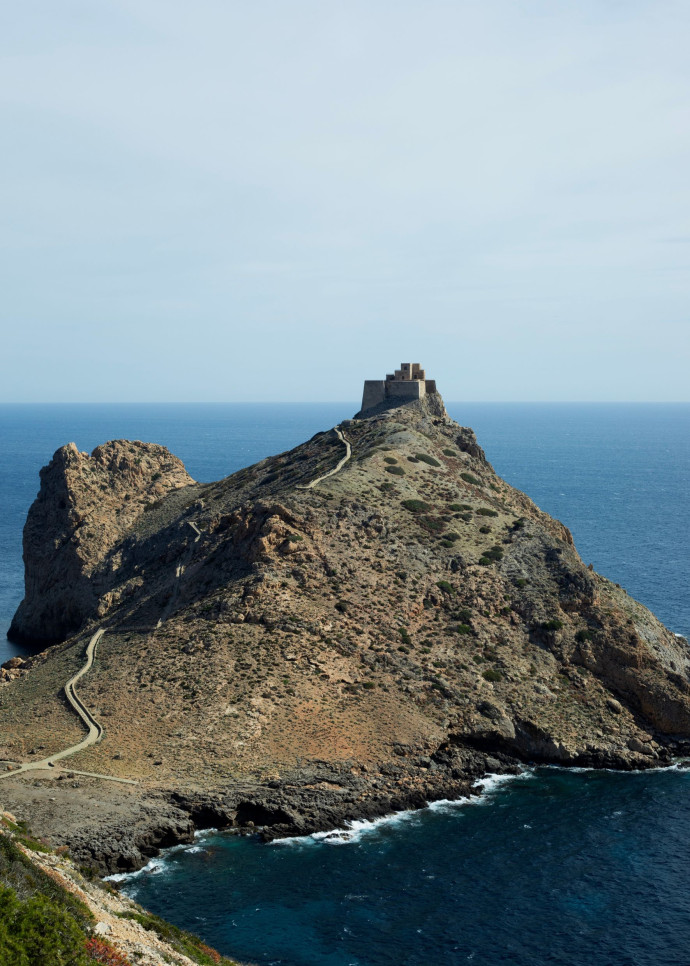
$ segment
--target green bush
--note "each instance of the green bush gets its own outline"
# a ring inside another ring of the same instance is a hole
[[[438,580],[437,583],[437,587],[444,593],[451,595],[455,594],[455,589],[448,581],[444,580]]]
[[[594,639],[593,638],[593,632],[588,629],[582,629],[576,632],[575,639],[580,643]]]
[[[493,669],[487,669],[482,672],[482,677],[486,680],[492,682],[499,682],[503,680],[503,675],[500,671]]]
[[[445,527],[445,523],[440,519],[430,516],[420,516],[419,521],[423,527],[429,531],[435,533],[441,532]]]
[[[484,551],[483,556],[488,557],[490,560],[499,561],[503,559],[504,553],[503,549],[500,546],[496,545],[491,548],[490,550]]]
[[[412,644],[412,640],[406,628],[402,626],[399,631],[403,644],[408,645],[408,646]]]
[[[468,635],[473,633],[473,629],[470,625],[462,623],[455,627],[455,632],[461,636]]]
[[[393,490],[395,485],[391,482],[384,482],[379,485],[379,490],[383,493],[389,492],[389,491]]]
[[[483,534],[487,534],[491,532],[491,527],[487,525],[483,525],[479,527],[479,532]]]
[[[413,513],[430,511],[431,507],[428,503],[418,499],[407,499],[400,502],[404,508]]]
[[[479,515],[489,517],[498,517],[498,511],[485,507],[481,507],[475,512]]]
[[[448,448],[444,448],[442,451],[445,456],[458,458],[458,454],[457,452],[453,450]]]
[[[546,631],[555,631],[559,630],[563,628],[563,623],[560,619],[554,618],[540,624],[541,628]]]
[[[389,465],[385,468],[388,473],[398,476],[404,476],[404,470],[401,466],[397,465]]]
[[[438,467],[441,465],[439,461],[433,457],[429,455],[421,453],[416,453],[415,455],[418,460],[424,463],[433,467]]]
[[[7,966],[48,966],[53,963],[62,966],[85,966],[89,962],[85,950],[86,934],[75,919],[55,901],[44,895],[37,893],[25,901],[20,901],[13,889],[0,885],[0,963]]]
[[[485,566],[489,566],[492,564],[492,560],[488,557],[484,556],[481,556],[478,561],[479,565]]]
[[[385,458],[384,456],[384,462],[388,464],[395,464],[399,461],[395,458],[390,456],[386,456]]]
[[[477,478],[471,474],[466,472],[460,474],[462,479],[466,482],[475,485],[481,485],[481,481]]]
[[[525,578],[517,578],[515,581],[515,585],[520,588],[523,588],[528,585],[529,581]]]
[[[465,511],[472,511],[472,506],[468,504],[462,503],[463,504],[457,503],[453,503],[449,505],[449,509],[454,512]]]
[[[412,463],[418,463],[419,459],[415,456],[409,455],[407,458],[408,461]]]

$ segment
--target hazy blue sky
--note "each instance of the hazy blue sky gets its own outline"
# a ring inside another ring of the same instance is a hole
[[[356,400],[364,377],[379,378],[403,359],[422,362],[448,400],[689,400],[690,343],[690,3],[634,0],[241,0],[8,0],[0,5],[0,320],[2,327],[2,400]]]

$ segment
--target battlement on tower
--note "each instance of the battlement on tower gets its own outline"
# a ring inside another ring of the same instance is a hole
[[[425,395],[437,392],[435,380],[427,380],[425,372],[419,363],[401,363],[400,369],[391,374],[387,374],[385,380],[365,380],[361,411],[369,410],[382,404],[399,405],[418,399],[422,399]]]

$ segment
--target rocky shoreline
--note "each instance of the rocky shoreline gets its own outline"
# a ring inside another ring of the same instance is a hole
[[[150,792],[137,797],[136,807],[131,800],[125,814],[102,809],[96,822],[84,816],[84,789],[91,789],[103,804],[107,799],[95,780],[78,789],[66,788],[58,823],[53,822],[41,802],[34,798],[31,818],[35,827],[41,829],[55,847],[67,845],[75,861],[102,876],[138,871],[167,848],[194,842],[195,834],[210,828],[241,834],[257,834],[266,842],[285,837],[300,836],[346,828],[349,823],[362,820],[373,821],[399,812],[419,810],[439,800],[457,800],[482,794],[484,780],[495,775],[519,775],[527,767],[558,762],[524,762],[498,751],[493,756],[464,748],[462,763],[446,750],[420,764],[390,763],[375,777],[352,773],[354,767],[335,770],[327,764],[311,766],[288,782],[244,783],[238,787],[218,791]],[[669,767],[676,761],[669,748],[657,759],[640,760],[638,755],[581,756],[572,767],[634,771]],[[678,743],[673,750],[675,754],[690,753],[688,743]],[[11,795],[21,817],[21,796]]]
[[[137,870],[161,849],[193,840],[195,831],[210,827],[254,831],[265,839],[304,835],[476,793],[482,778],[540,764],[625,770],[665,767],[690,748],[690,648],[621,588],[584,566],[568,530],[495,474],[471,430],[450,421],[439,398],[359,415],[293,449],[212,484],[194,484],[179,461],[162,448],[121,439],[88,453],[64,446],[41,475],[41,489],[25,527],[26,596],[16,615],[13,634],[61,641],[31,659],[8,661],[0,676],[0,762],[6,762],[0,789],[5,806],[102,875]],[[79,697],[103,729],[103,739],[83,748],[83,725],[64,699],[64,687],[83,666],[86,646],[103,629],[93,666],[79,680]],[[39,764],[64,751],[78,750],[57,769],[8,774],[16,764]]]

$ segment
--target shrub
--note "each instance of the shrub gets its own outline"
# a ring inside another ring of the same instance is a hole
[[[421,453],[416,453],[415,455],[418,461],[424,462],[424,463],[433,467],[438,467],[441,465],[439,461],[433,457],[429,455]]]
[[[524,528],[525,524],[524,518],[518,518],[513,522],[512,527],[513,530],[518,530]]]
[[[414,463],[418,463],[419,459],[415,456],[409,455],[407,458],[409,462]]]
[[[478,515],[490,517],[498,517],[498,512],[492,509],[484,507],[480,507],[476,512]]]
[[[408,646],[412,644],[412,640],[406,628],[402,626],[399,631],[403,644],[408,645]]]
[[[444,580],[438,580],[437,583],[437,587],[444,593],[451,595],[455,593],[455,589],[448,581]]]
[[[503,680],[503,675],[500,671],[493,669],[487,669],[482,672],[482,677],[486,680],[492,682],[499,682]]]
[[[496,561],[501,561],[504,555],[503,549],[500,546],[496,545],[490,549],[484,552],[484,556],[490,559]]]
[[[0,885],[0,963],[24,966],[58,963],[67,966],[85,966],[88,962],[84,948],[85,934],[73,917],[56,902],[39,892],[25,901],[20,901],[13,889]]]
[[[298,542],[303,541],[303,537],[299,534],[290,532],[287,536],[287,540],[290,542]]]
[[[384,462],[388,464],[396,464],[398,461],[395,457],[387,456],[385,457],[384,458]]]
[[[439,533],[444,529],[446,525],[444,521],[438,518],[430,516],[422,516],[418,518],[421,525],[427,530],[433,533]]]
[[[443,543],[450,546],[459,539],[459,535],[452,531],[444,535],[443,539]]]
[[[425,512],[431,509],[431,506],[423,501],[418,499],[407,499],[400,502],[404,508],[413,513],[421,512]]]
[[[347,602],[340,600],[335,603],[335,609],[341,613],[345,613],[347,610]]]
[[[375,688],[375,683],[373,682],[368,681],[363,683],[363,688],[369,690]]]
[[[381,492],[384,493],[388,492],[394,489],[395,485],[391,482],[383,482],[378,487]]]
[[[481,556],[478,562],[478,563],[483,566],[490,566],[492,562],[492,560],[485,556]]]
[[[185,931],[148,912],[139,913],[133,912],[120,913],[121,918],[129,919],[139,922],[145,929],[153,931],[163,940],[171,944],[178,952],[182,952],[195,962],[205,966],[214,966],[218,964],[222,966],[236,966],[233,962],[208,946],[194,934]]]
[[[444,448],[442,451],[445,456],[458,458],[457,457],[458,455],[456,451],[453,450],[448,448]]]
[[[86,951],[91,960],[104,966],[131,966],[130,960],[121,953],[106,940],[96,937],[92,937],[87,940],[86,947]]]
[[[469,625],[464,623],[456,626],[455,631],[458,634],[462,636],[472,634],[474,629]]]
[[[576,632],[575,640],[581,643],[593,639],[593,634],[591,630],[587,629],[582,629]]]
[[[397,465],[389,465],[385,468],[388,473],[398,476],[404,476],[404,470],[401,466]]]
[[[483,534],[487,534],[491,532],[491,527],[487,525],[483,525],[479,527],[479,532]]]
[[[541,628],[546,631],[555,631],[559,630],[563,628],[563,623],[560,619],[554,618],[540,624]]]
[[[515,585],[520,588],[523,588],[528,585],[529,581],[525,578],[517,578],[515,581]]]
[[[466,472],[460,474],[462,479],[466,482],[475,485],[481,485],[481,481],[477,478],[471,474]]]

